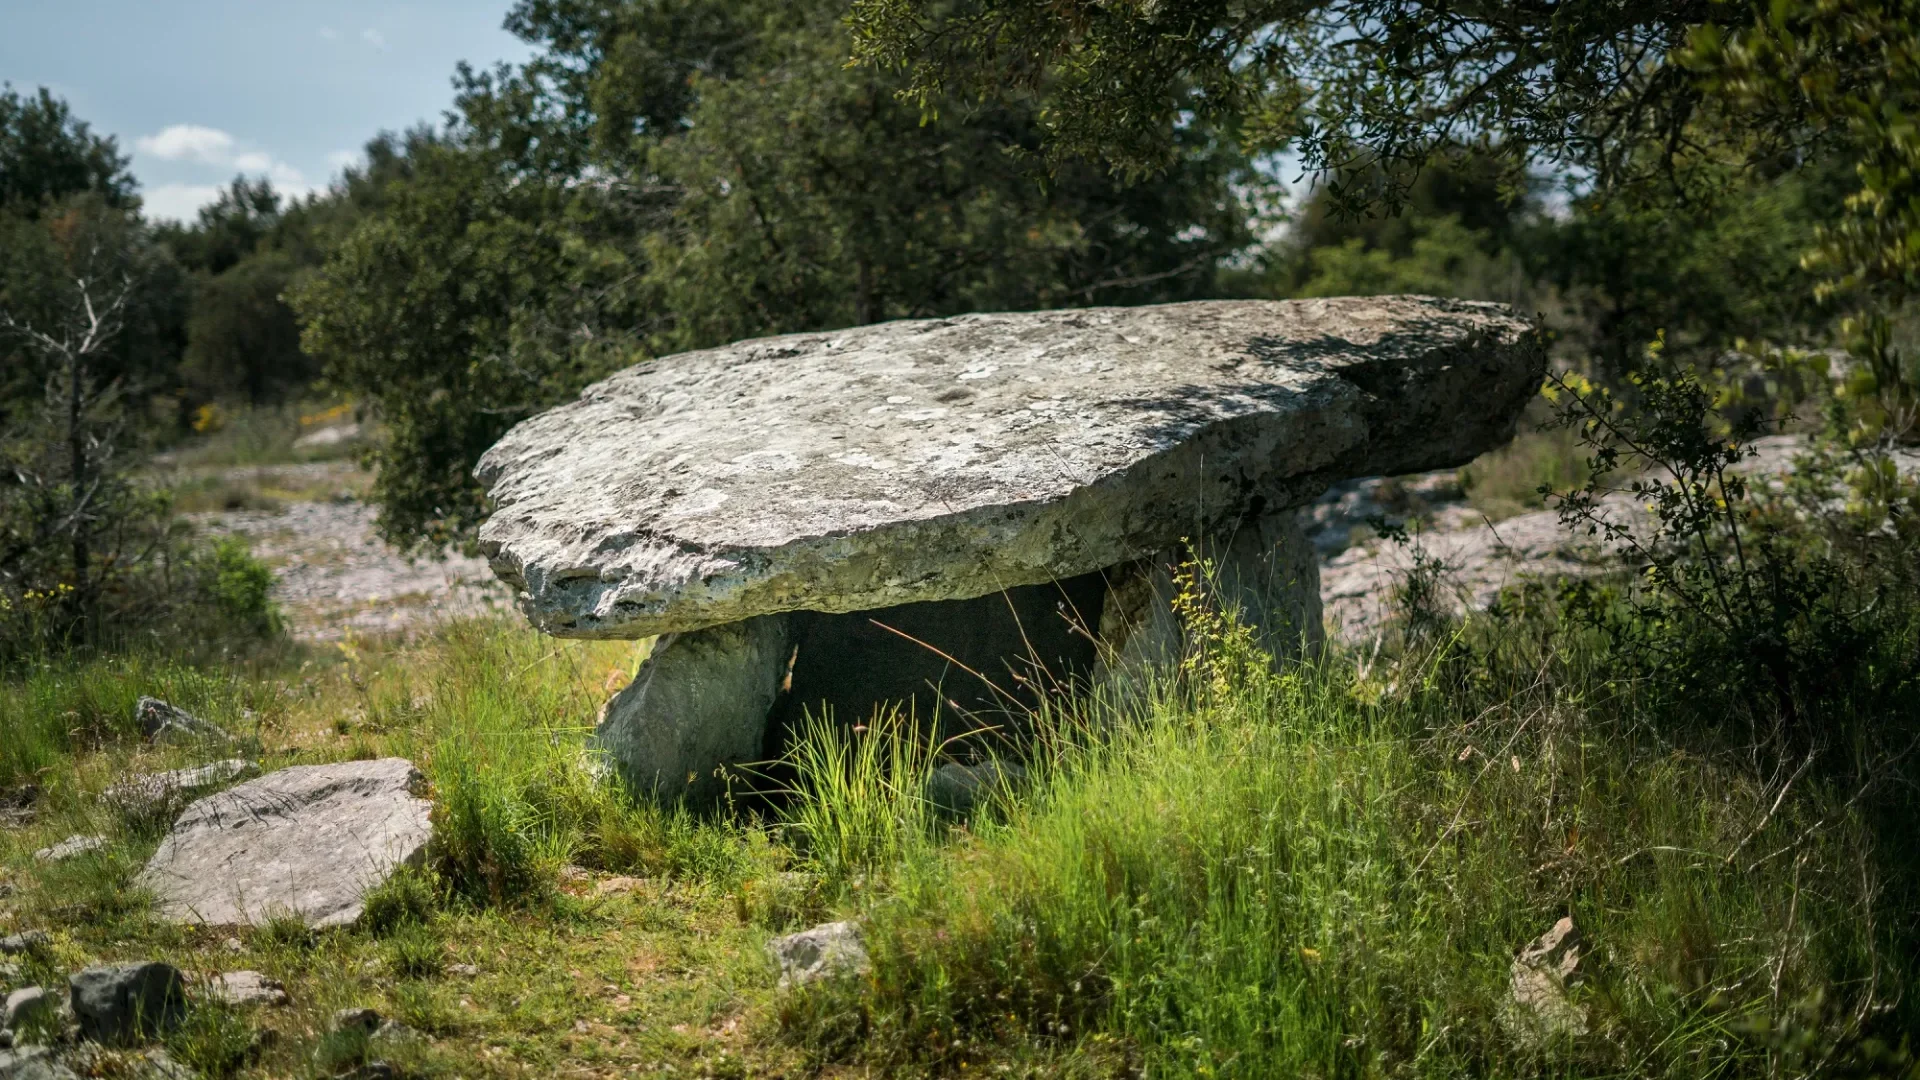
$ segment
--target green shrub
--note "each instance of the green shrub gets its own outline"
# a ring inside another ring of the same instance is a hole
[[[446,947],[441,935],[425,922],[413,922],[400,927],[389,936],[386,945],[386,961],[388,969],[395,975],[402,978],[425,978],[440,974],[445,967]]]
[[[256,1045],[252,1025],[234,1009],[213,1001],[198,1001],[188,1010],[179,1027],[168,1034],[165,1040],[166,1047],[175,1060],[193,1070],[195,1074],[217,1080],[236,1075],[255,1054]]]
[[[437,884],[430,874],[404,867],[368,893],[360,920],[362,926],[376,936],[385,936],[406,927],[423,924],[429,921],[438,905]]]

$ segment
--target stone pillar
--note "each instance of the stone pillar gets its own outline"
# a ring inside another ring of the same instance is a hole
[[[661,637],[631,683],[605,706],[594,739],[636,791],[670,804],[683,799],[694,805],[711,803],[724,793],[719,767],[759,759],[770,711],[786,676],[791,650],[789,620],[783,613]]]
[[[1185,651],[1184,633],[1172,604],[1175,591],[1174,569],[1189,558],[1211,562],[1211,575],[1207,583],[1214,602],[1235,612],[1277,660],[1316,655],[1325,643],[1317,556],[1301,527],[1298,515],[1290,510],[1247,523],[1231,536],[1113,570],[1099,629],[1103,647],[1096,681],[1119,680],[1138,683],[1155,672],[1170,672]]]

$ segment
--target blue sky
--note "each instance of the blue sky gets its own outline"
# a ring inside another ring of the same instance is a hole
[[[0,0],[0,80],[23,92],[45,84],[99,133],[115,135],[131,160],[152,217],[187,218],[237,173],[268,176],[282,189],[301,192],[323,187],[375,132],[438,119],[451,102],[450,79],[457,61],[523,60],[530,50],[499,27],[510,0],[462,3],[454,0],[304,2],[297,0]]]

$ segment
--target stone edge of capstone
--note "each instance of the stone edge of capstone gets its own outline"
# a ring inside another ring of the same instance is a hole
[[[1490,415],[1503,416],[1483,437],[1465,446],[1441,445],[1425,455],[1343,462],[1340,468],[1303,473],[1289,479],[1317,489],[1269,510],[1287,509],[1310,502],[1320,488],[1343,479],[1457,467],[1512,439],[1525,404],[1537,391],[1548,361],[1539,323],[1500,303],[1407,294],[1371,297],[1328,298],[1356,304],[1418,302],[1453,317],[1480,321],[1459,339],[1423,354],[1499,351],[1517,355],[1510,395],[1489,404]],[[703,619],[686,617],[685,613],[641,612],[619,620],[596,619],[583,625],[567,595],[583,578],[556,575],[539,591],[527,588],[526,560],[515,552],[528,533],[500,538],[483,529],[480,546],[497,576],[515,589],[518,604],[533,626],[560,637],[629,639],[696,630],[762,616],[806,610],[849,611],[914,602],[914,597],[891,598],[882,603],[835,606],[818,597]],[[884,328],[897,333],[902,326],[942,327],[974,320],[1029,314],[1094,313],[1135,309],[1107,307],[1031,313],[989,312],[921,320],[901,320],[838,331],[812,331],[753,339],[646,361],[653,364],[726,353],[752,343],[766,347],[793,346]],[[476,466],[473,475],[492,490],[508,469],[515,436],[523,421],[489,449]],[[700,552],[745,580],[770,554],[765,549],[713,547]],[[865,530],[866,534],[941,527],[978,512],[969,510]],[[607,384],[634,369],[630,367],[584,388],[574,400],[547,412],[561,411],[596,398]],[[1363,363],[1330,368],[1328,375],[1357,387],[1366,399],[1375,395],[1356,378]],[[1165,308],[1236,303],[1286,305],[1320,301],[1215,301],[1154,305]],[[1035,504],[1058,506],[1092,483]],[[1007,579],[1004,587],[1042,583],[1046,578]],[[835,539],[840,534],[798,539],[784,546]],[[495,519],[510,516],[511,503],[495,508]],[[1150,455],[1134,465],[1143,465],[1161,455]],[[1089,566],[1064,576],[1101,569]]]

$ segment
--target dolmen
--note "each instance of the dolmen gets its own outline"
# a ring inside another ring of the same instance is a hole
[[[1211,591],[1282,657],[1321,640],[1317,563],[1291,512],[1342,479],[1456,467],[1507,440],[1544,374],[1544,346],[1532,325],[1500,305],[1407,296],[1286,301],[1218,301],[904,321],[749,341],[645,362],[587,388],[578,399],[516,425],[477,465],[497,509],[479,533],[482,549],[537,628],[564,637],[656,640],[633,680],[602,712],[596,739],[632,783],[662,798],[712,799],[724,766],[766,758],[806,714],[861,725],[882,709],[906,710],[945,736],[1011,729],[1050,692],[1168,663],[1180,652],[1174,573],[1200,556],[1214,570]]]

